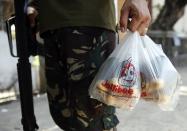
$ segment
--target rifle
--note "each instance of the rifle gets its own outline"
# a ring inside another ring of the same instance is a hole
[[[33,39],[32,35],[32,31],[27,21],[27,17],[24,10],[26,1],[28,0],[14,0],[15,14],[16,15],[10,18],[6,21],[6,25],[8,38],[10,50],[11,55],[18,58],[17,68],[18,76],[19,87],[20,97],[21,110],[22,114],[22,119],[21,119],[24,131],[35,131],[39,128],[36,122],[36,119],[34,113],[33,98],[32,87],[31,66],[30,61],[29,63],[29,58],[31,55],[34,56],[38,54],[40,54],[38,50],[39,48],[37,47],[41,47],[36,40],[37,39]],[[17,54],[14,53],[13,49],[13,45],[11,31],[11,27],[14,23],[15,24],[16,38],[16,44]]]

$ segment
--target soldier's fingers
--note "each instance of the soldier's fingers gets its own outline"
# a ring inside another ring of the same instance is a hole
[[[141,23],[139,26],[137,30],[140,34],[141,35],[143,36],[147,33],[150,22],[150,20],[151,19],[147,18],[142,22]]]
[[[137,30],[141,23],[142,22],[140,18],[139,17],[135,17],[133,16],[130,21],[128,26],[129,30],[133,32],[137,31]]]
[[[121,9],[120,22],[120,28],[121,32],[125,32],[127,29],[128,20],[129,14],[129,10],[127,8],[123,8]]]

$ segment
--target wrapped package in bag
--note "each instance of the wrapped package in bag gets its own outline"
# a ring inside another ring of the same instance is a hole
[[[138,50],[143,47],[140,46],[142,46],[141,42],[141,38],[138,33],[134,33],[128,32],[125,37],[121,42],[115,49],[109,57],[108,57],[99,70],[91,84],[89,89],[89,93],[91,97],[100,101],[108,105],[111,105],[117,107],[128,109],[133,109],[136,105],[140,98],[141,94],[141,83],[140,79],[139,62],[139,56]]]
[[[96,75],[90,86],[89,91],[90,96],[106,104],[121,108],[129,109],[133,109],[139,101],[140,97],[146,100],[152,101],[158,105],[163,110],[173,110],[177,104],[179,96],[179,82],[180,78],[178,73],[168,58],[164,53],[162,49],[159,45],[154,43],[148,36],[140,36],[138,32],[132,33],[128,32],[125,37],[103,64]]]
[[[142,41],[144,47],[143,50],[140,50],[141,57],[140,62],[141,63],[140,68],[142,85],[142,92],[141,97],[145,99],[146,100],[150,100],[158,104],[161,109],[164,110],[173,110],[176,106],[178,101],[179,95],[179,82],[180,78],[178,73],[174,66],[172,64],[169,59],[164,53],[161,47],[154,43],[148,36],[143,36],[145,37],[141,37]]]

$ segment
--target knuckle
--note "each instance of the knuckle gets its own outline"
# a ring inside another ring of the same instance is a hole
[[[140,18],[143,18],[144,16],[144,12],[140,11],[139,10],[139,14],[138,12]]]
[[[139,12],[140,17],[144,17],[144,13],[143,12]]]
[[[145,16],[145,20],[148,24],[149,23],[151,22],[151,17],[148,15],[149,16]]]
[[[144,16],[148,19],[151,19],[151,15],[150,12],[146,12],[148,13]]]
[[[127,25],[125,21],[124,20],[120,20],[120,25],[122,26],[126,26]]]
[[[150,22],[151,20],[151,16],[149,14],[145,14],[141,17],[143,21]]]

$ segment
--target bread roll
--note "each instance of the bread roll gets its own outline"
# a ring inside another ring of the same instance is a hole
[[[132,88],[126,89],[118,84],[118,83],[117,79],[112,79],[108,81],[106,81],[102,80],[98,82],[97,87],[97,88],[99,91],[100,95],[102,98],[102,100],[105,104],[110,105],[117,107],[129,108],[133,108],[135,105],[133,104],[137,103],[138,99],[137,99],[140,94],[140,91],[137,90]],[[106,86],[114,86],[115,88],[110,87],[110,88]],[[124,89],[121,89],[122,88]],[[115,90],[112,90],[113,89]]]

